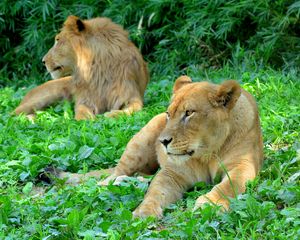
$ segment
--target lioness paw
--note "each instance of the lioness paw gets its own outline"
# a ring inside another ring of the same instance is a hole
[[[116,181],[114,180],[118,177],[113,174],[111,175],[103,180],[98,182],[97,185],[102,186],[108,186],[110,182]]]
[[[163,216],[163,212],[161,207],[151,204],[142,204],[133,212],[133,216],[136,218],[145,218],[149,216],[153,216],[158,218],[162,218]]]
[[[30,114],[26,115],[26,118],[32,123],[34,123],[35,117],[35,115],[33,114]]]
[[[205,204],[207,204],[221,206],[221,210],[223,211],[227,211],[229,209],[229,205],[228,201],[224,199],[220,199],[217,201],[214,200],[209,198],[205,195],[201,196],[196,200],[195,205],[193,209],[193,211],[195,211],[200,208],[203,208]]]

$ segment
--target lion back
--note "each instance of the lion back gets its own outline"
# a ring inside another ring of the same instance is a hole
[[[129,41],[127,32],[120,26],[114,23],[109,18],[94,18],[96,19],[85,20],[84,23],[86,27],[85,38],[85,51],[90,53],[89,59],[83,62],[84,67],[78,63],[79,70],[74,78],[80,86],[82,81],[84,86],[88,80],[91,87],[84,98],[87,99],[94,96],[93,100],[100,112],[113,109],[122,109],[125,105],[135,101],[142,103],[145,89],[149,79],[147,66],[138,50],[133,43]],[[87,62],[92,66],[89,70],[85,68]],[[81,87],[80,96],[84,92]],[[86,72],[80,72],[80,69],[86,70]],[[82,59],[87,56],[80,56]],[[95,95],[90,93],[95,91]],[[101,97],[98,96],[101,91]],[[102,105],[106,102],[105,106]]]

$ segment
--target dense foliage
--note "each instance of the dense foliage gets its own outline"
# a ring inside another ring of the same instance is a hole
[[[265,64],[270,64],[276,67],[293,68],[300,64],[299,52],[300,48],[300,1],[284,0],[265,0],[261,1],[239,0],[218,0],[214,1],[206,0],[140,0],[136,1],[120,0],[111,1],[105,0],[92,1],[88,0],[75,1],[63,0],[1,0],[0,5],[0,72],[1,80],[0,85],[7,85],[10,81],[14,84],[23,85],[24,80],[39,81],[47,77],[40,74],[45,72],[41,62],[42,57],[53,43],[53,38],[67,16],[71,14],[86,18],[101,16],[109,17],[129,30],[132,40],[138,45],[149,62],[156,62],[161,64],[151,65],[153,74],[169,74],[168,70],[185,72],[187,66],[193,64],[197,68],[212,66],[221,66],[224,61],[230,61],[234,64],[258,60]],[[166,68],[165,64],[172,65],[172,68]]]
[[[300,190],[299,185],[300,138],[299,134],[300,116],[299,112],[300,92],[299,72],[300,56],[300,1],[280,0],[263,0],[259,1],[243,0],[93,0],[27,0],[0,0],[0,239],[58,239],[272,239],[299,239]],[[148,186],[148,182],[140,182],[135,176],[118,186],[99,187],[93,178],[78,186],[66,186],[62,181],[50,186],[36,180],[41,170],[50,164],[73,172],[81,172],[114,166],[119,159],[129,139],[155,115],[165,110],[170,98],[173,81],[180,73],[188,73],[196,82],[205,79],[215,82],[220,82],[225,79],[237,79],[243,87],[256,97],[259,107],[264,139],[265,162],[259,176],[248,185],[246,193],[231,201],[231,211],[220,215],[216,208],[209,206],[193,214],[192,209],[197,197],[209,191],[212,187],[200,182],[179,201],[165,209],[163,220],[147,219],[133,219],[131,213],[141,201]],[[53,38],[65,19],[70,13],[85,18],[108,16],[130,31],[130,37],[142,51],[151,69],[151,80],[145,95],[145,108],[132,116],[109,119],[99,115],[95,121],[74,121],[72,102],[62,102],[38,113],[33,123],[24,116],[15,116],[11,114],[29,89],[39,82],[49,79],[41,62],[42,57],[53,43]]]

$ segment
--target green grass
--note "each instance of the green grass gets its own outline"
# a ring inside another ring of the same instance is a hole
[[[196,213],[192,213],[194,202],[198,196],[209,191],[212,187],[201,183],[185,194],[183,199],[164,210],[165,217],[161,220],[149,219],[132,219],[131,213],[141,201],[147,188],[147,184],[137,181],[134,177],[118,186],[98,187],[94,178],[76,187],[59,184],[52,186],[43,185],[35,180],[40,170],[50,164],[75,172],[109,167],[116,164],[130,138],[155,115],[165,110],[170,98],[173,82],[176,76],[154,76],[145,95],[145,108],[131,117],[121,117],[117,119],[109,119],[99,116],[97,120],[76,122],[73,118],[72,104],[65,102],[38,113],[35,123],[31,123],[24,116],[16,117],[10,114],[20,101],[27,90],[21,89],[16,91],[11,88],[0,89],[0,239],[169,239],[299,239],[300,213],[299,163],[300,147],[299,131],[300,117],[300,86],[297,76],[292,73],[286,74],[270,69],[261,69],[233,68],[226,66],[219,70],[200,71],[190,65],[186,71],[196,82],[205,79],[215,82],[220,82],[225,79],[236,79],[257,98],[259,106],[264,137],[265,161],[262,171],[255,181],[249,183],[246,193],[233,200],[230,213],[218,214],[215,208],[209,206]],[[35,186],[44,186],[47,190],[43,196],[35,195]]]

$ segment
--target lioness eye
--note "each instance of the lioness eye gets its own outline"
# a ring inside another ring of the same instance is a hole
[[[195,111],[193,110],[186,110],[185,115],[185,117],[188,117],[192,115]]]

